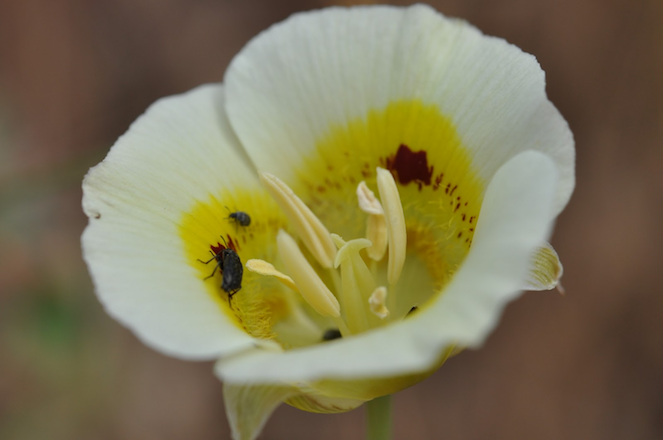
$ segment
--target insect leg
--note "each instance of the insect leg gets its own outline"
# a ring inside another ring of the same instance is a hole
[[[203,261],[200,259],[198,259],[196,260],[204,264],[208,264],[210,262],[215,259],[216,256],[213,256],[212,258],[207,261]]]
[[[216,272],[217,268],[221,267],[221,270],[223,270],[222,265],[223,267],[223,262],[221,259],[214,268],[214,269],[211,275],[203,279],[204,280],[206,280],[214,276],[215,272]]]
[[[210,250],[209,252],[212,254],[212,258],[207,261],[203,261],[199,259],[196,260],[204,264],[207,264],[213,260],[218,256],[215,254]]]
[[[235,294],[240,290],[241,290],[241,287],[237,289],[230,292],[228,292],[228,299],[230,308],[232,309],[232,299]]]

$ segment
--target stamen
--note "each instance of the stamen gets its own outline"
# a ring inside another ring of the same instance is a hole
[[[387,248],[388,240],[387,224],[382,206],[373,193],[363,180],[357,187],[357,194],[360,209],[369,215],[366,222],[366,236],[373,244],[366,250],[368,257],[375,261],[379,261],[383,258]]]
[[[292,278],[275,269],[273,265],[263,260],[257,259],[251,259],[246,262],[245,267],[250,271],[257,274],[265,276],[272,276],[276,278],[285,285],[291,289],[297,292],[298,290]]]
[[[388,242],[388,231],[386,219],[384,215],[370,215],[367,219],[366,235],[368,240],[370,240],[373,244],[366,250],[368,257],[375,261],[381,261],[386,253]]]
[[[277,242],[279,255],[288,273],[292,274],[292,278],[302,296],[312,308],[323,316],[336,317],[340,317],[340,306],[338,301],[320,278],[301,251],[293,238],[283,230],[279,230],[277,237]]]
[[[379,167],[377,169],[377,184],[386,218],[389,247],[389,256],[387,277],[390,284],[395,284],[399,278],[406,258],[407,235],[404,214],[397,186],[391,172]]]
[[[357,195],[360,209],[364,212],[368,214],[379,215],[383,215],[384,211],[382,206],[377,198],[364,181],[359,183],[357,190]]]
[[[265,187],[282,209],[294,227],[304,244],[318,262],[325,268],[331,268],[334,257],[336,252],[336,248],[331,240],[329,232],[322,223],[315,215],[293,191],[282,181],[272,174],[260,172],[260,178]]]
[[[382,320],[388,317],[390,313],[386,305],[387,291],[387,287],[381,286],[375,289],[372,294],[368,300],[371,312]]]
[[[341,267],[341,300],[346,321],[350,331],[354,334],[368,330],[370,326],[368,311],[366,306],[369,295],[374,289],[375,283],[371,273],[359,253],[360,250],[371,245],[370,241],[365,239],[357,239],[346,242],[338,235],[332,234],[332,239],[339,249],[334,263],[335,267]]]

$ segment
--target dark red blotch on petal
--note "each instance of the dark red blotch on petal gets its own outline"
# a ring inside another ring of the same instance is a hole
[[[223,244],[217,242],[217,245],[210,245],[210,247],[212,251],[215,255],[220,253],[222,250],[227,249],[231,249],[236,252],[239,250],[239,245],[233,239],[230,235],[227,235],[227,241]]]
[[[433,172],[433,166],[429,167],[427,159],[427,152],[423,150],[414,152],[406,144],[401,144],[396,153],[392,156],[387,158],[386,163],[386,168],[391,171],[400,184],[405,185],[411,182],[415,182],[421,185],[430,185]]]

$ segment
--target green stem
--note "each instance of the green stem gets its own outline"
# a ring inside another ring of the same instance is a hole
[[[391,416],[392,408],[390,395],[386,395],[367,402],[366,406],[367,422],[367,440],[391,440],[392,423]]]

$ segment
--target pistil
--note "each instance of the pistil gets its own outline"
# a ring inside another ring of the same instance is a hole
[[[338,235],[332,233],[332,239],[339,249],[334,262],[334,267],[341,269],[342,288],[340,293],[345,319],[349,328],[352,333],[359,333],[368,330],[371,326],[367,309],[368,299],[375,286],[375,282],[371,273],[358,252],[372,245],[368,239],[356,239],[346,242]]]

